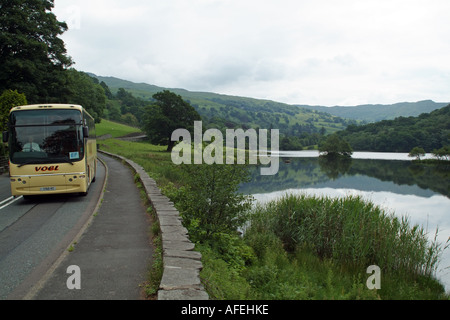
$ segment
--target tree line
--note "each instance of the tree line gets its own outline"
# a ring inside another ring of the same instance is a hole
[[[54,0],[37,1],[10,0],[1,2],[0,9],[0,93],[9,96],[14,93],[25,96],[28,104],[47,103],[67,103],[83,105],[98,123],[103,115],[106,99],[104,89],[90,77],[86,73],[78,71],[72,67],[74,63],[71,57],[67,55],[65,45],[60,37],[68,28],[66,23],[58,21],[56,17],[51,11],[54,6]],[[2,106],[7,109],[8,104]]]
[[[416,117],[399,117],[393,120],[385,120],[360,126],[354,125],[350,125],[344,130],[337,133],[341,138],[346,140],[354,150],[364,151],[385,152],[410,152],[413,148],[418,147],[422,148],[426,152],[432,152],[440,149],[446,146],[450,146],[450,104],[448,106],[435,110],[430,113],[424,113]]]

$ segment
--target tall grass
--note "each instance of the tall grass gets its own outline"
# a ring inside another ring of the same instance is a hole
[[[252,228],[258,232],[273,232],[282,242],[286,250],[292,252],[298,248],[305,247],[314,252],[319,258],[332,260],[350,267],[359,268],[377,264],[384,272],[431,276],[436,269],[443,246],[435,240],[430,242],[428,236],[422,227],[416,225],[412,226],[406,218],[399,218],[368,202],[357,196],[348,196],[344,198],[335,198],[308,196],[304,194],[296,195],[288,194],[278,200],[262,205],[257,205],[254,209],[248,232],[252,233]]]

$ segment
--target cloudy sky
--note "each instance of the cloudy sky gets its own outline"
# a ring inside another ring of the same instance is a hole
[[[182,88],[194,91],[206,91],[273,100],[288,103],[332,106],[382,103],[411,102],[428,99],[438,102],[450,102],[450,0],[55,0],[54,12],[59,20],[67,22],[70,29],[62,36],[69,54],[76,63],[74,67],[78,70],[171,88]]]

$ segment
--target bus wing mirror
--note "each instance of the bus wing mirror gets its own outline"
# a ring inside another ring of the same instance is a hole
[[[3,142],[6,143],[8,142],[9,138],[9,132],[7,131],[3,131],[2,136]]]
[[[89,128],[87,126],[83,126],[83,136],[86,138],[90,137],[89,136]]]

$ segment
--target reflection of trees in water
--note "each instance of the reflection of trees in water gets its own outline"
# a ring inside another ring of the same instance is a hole
[[[279,169],[278,174],[271,176],[261,176],[259,168],[252,166],[249,167],[251,177],[251,181],[242,185],[241,189],[242,193],[248,191],[249,193],[268,192],[292,188],[304,188],[319,183],[326,183],[330,178],[321,171],[317,158],[291,158],[290,161],[285,162],[286,158],[284,159],[280,158]]]
[[[345,176],[350,177],[359,175],[371,177],[386,182],[392,182],[397,185],[419,186],[422,189],[428,189],[446,196],[450,198],[450,171],[448,167],[417,165],[410,161],[388,160],[354,159],[342,158],[338,159],[324,158],[290,158],[289,164],[280,159],[280,163],[279,172],[273,176],[261,176],[258,168],[250,168],[251,174],[251,182],[242,185],[241,191],[251,193],[262,193],[282,190],[292,188],[306,188],[332,180],[336,180],[341,176]]]
[[[439,193],[448,197],[450,197],[450,171],[448,166],[430,165],[418,165],[413,162],[407,161],[383,160],[370,160],[354,159],[351,168],[348,173],[350,175],[361,174],[376,178],[382,181],[388,181],[393,182],[398,185],[416,185],[423,189],[429,189]]]
[[[348,157],[336,156],[322,156],[318,158],[318,161],[321,171],[327,175],[330,179],[335,180],[340,175],[346,174],[349,170],[352,164],[352,159]]]

